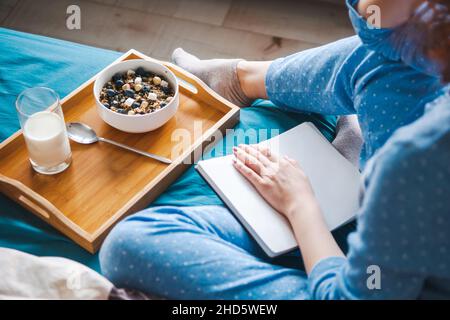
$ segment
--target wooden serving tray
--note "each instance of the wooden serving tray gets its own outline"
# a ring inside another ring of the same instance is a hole
[[[186,169],[200,157],[202,152],[219,130],[224,134],[225,129],[233,127],[239,121],[239,108],[218,95],[196,77],[173,64],[163,62],[180,80],[180,106],[175,116],[161,128],[145,134],[132,134],[119,131],[108,125],[97,115],[93,91],[93,86],[96,76],[86,82],[61,101],[66,122],[80,121],[87,124],[96,130],[99,136],[112,139],[136,148],[170,158],[173,146],[179,146],[180,142],[171,138],[175,129],[183,129],[191,134],[191,143],[178,154],[170,165],[160,163],[151,159],[100,142],[92,145],[82,145],[71,142],[73,161],[69,168],[60,174],[49,176],[38,174],[31,167],[21,130],[17,132],[0,144],[0,191],[50,224],[90,252],[96,252],[109,231],[116,223],[127,215],[144,208],[160,194]],[[135,50],[130,50],[113,63],[131,59],[145,59],[154,60]]]

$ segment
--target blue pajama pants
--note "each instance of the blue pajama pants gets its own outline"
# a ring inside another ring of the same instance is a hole
[[[307,278],[297,251],[277,259],[269,259],[242,226],[226,208],[219,206],[201,206],[199,207],[158,207],[145,210],[133,215],[121,222],[114,228],[105,241],[100,253],[100,261],[103,274],[117,286],[136,289],[162,297],[176,299],[306,299],[310,297]],[[340,237],[345,238],[352,226],[340,231]]]

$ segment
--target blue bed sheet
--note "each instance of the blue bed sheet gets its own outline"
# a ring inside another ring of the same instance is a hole
[[[19,125],[14,105],[16,96],[26,88],[36,86],[46,86],[55,89],[62,98],[110,63],[119,57],[121,53],[25,33],[0,28],[0,142],[19,129]],[[40,256],[60,256],[78,261],[98,271],[99,267],[97,255],[91,255],[60,233],[12,201],[0,194],[0,246],[16,249]],[[236,127],[242,129],[278,129],[282,132],[304,121],[312,121],[329,140],[333,139],[336,118],[311,114],[290,113],[282,112],[268,101],[258,101],[251,107],[242,110],[240,123]],[[152,205],[178,205],[183,206],[215,204],[222,205],[221,201],[214,192],[197,173],[192,166],[160,196]],[[229,153],[231,145],[222,150],[215,149],[204,156],[209,157]]]

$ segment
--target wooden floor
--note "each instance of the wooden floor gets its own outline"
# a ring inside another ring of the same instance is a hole
[[[240,57],[248,59],[271,59],[323,44],[353,34],[343,0],[156,0],[0,0],[0,25],[12,29],[63,39],[114,50],[123,51],[134,48],[158,59],[169,59],[171,52],[177,47],[182,47],[202,57]],[[66,8],[72,4],[78,4],[81,9],[81,30],[67,30],[66,25]]]

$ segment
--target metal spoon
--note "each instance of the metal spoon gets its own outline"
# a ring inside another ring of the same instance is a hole
[[[171,160],[160,156],[129,147],[123,144],[104,138],[97,136],[96,132],[92,128],[85,124],[76,122],[72,122],[66,124],[68,135],[70,139],[76,142],[83,144],[91,144],[100,141],[104,142],[109,143],[122,148],[156,160],[167,164],[171,164],[172,162]]]

